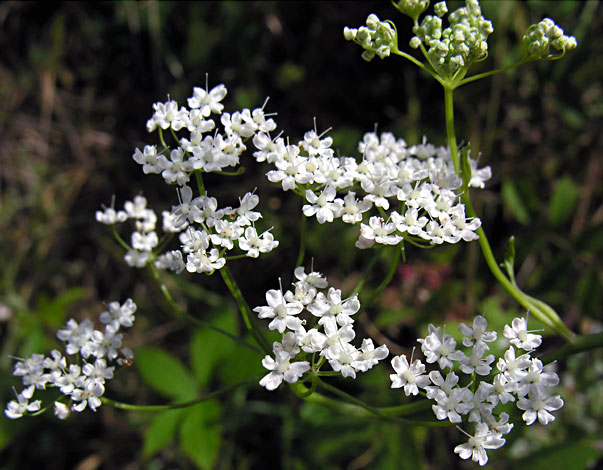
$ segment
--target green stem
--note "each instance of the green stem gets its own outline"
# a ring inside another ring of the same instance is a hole
[[[457,144],[454,125],[454,114],[453,93],[454,89],[446,86],[444,86],[445,100],[445,116],[447,137],[455,172],[460,175],[460,169],[458,149]]]
[[[113,226],[112,224],[112,232],[114,237],[119,244],[127,251],[131,250],[132,249],[128,244],[128,243],[124,241],[117,231],[114,224]]]
[[[545,355],[540,358],[544,364],[547,364],[559,360],[564,359],[570,356],[593,349],[603,347],[603,333],[590,334],[592,335],[578,336],[573,343],[567,344],[555,351]]]
[[[424,409],[428,409],[431,405],[430,400],[425,400],[423,406],[417,406],[416,402],[403,407],[391,407],[381,408],[375,407],[319,379],[318,380],[318,385],[328,391],[338,396],[346,401],[348,405],[355,406],[365,411],[364,416],[374,416],[388,420],[402,422],[406,424],[412,425],[432,427],[449,426],[452,424],[448,422],[430,421],[419,421],[403,418],[402,415],[411,415]],[[346,407],[342,411],[347,411],[350,409]],[[328,405],[332,406],[335,404],[331,403]],[[336,402],[339,406],[342,403]],[[361,412],[356,414],[363,415]]]
[[[180,307],[175,301],[166,285],[162,282],[158,271],[151,262],[148,266],[153,278],[159,287],[164,297],[173,311],[174,312],[187,318],[187,319],[201,327],[208,328],[227,337],[241,345],[257,353],[262,353],[259,349],[234,335],[224,330],[209,323],[199,319],[190,314]]]
[[[231,294],[238,306],[244,322],[247,329],[254,338],[258,344],[266,354],[272,354],[272,348],[264,336],[260,333],[258,329],[253,327],[251,319],[253,314],[234,278],[227,266],[223,266],[219,271]]]
[[[397,50],[392,50],[391,52],[404,58],[410,61],[419,67],[439,82],[439,83],[444,84],[441,78],[433,71],[427,67],[420,61],[413,57],[413,56],[401,51]],[[429,60],[425,52],[428,62]]]
[[[193,406],[208,400],[253,381],[258,381],[259,376],[229,385],[216,391],[205,394],[198,398],[183,403],[164,405],[137,405],[115,401],[105,397],[100,398],[103,404],[130,411],[153,412],[168,410],[185,408]]]
[[[501,270],[494,256],[483,228],[479,227],[475,232],[479,236],[478,240],[485,260],[490,270],[496,279],[518,303],[528,310],[537,318],[568,341],[573,341],[574,335],[563,323],[555,311],[543,302],[524,293],[513,283],[509,280]],[[453,88],[444,85],[445,99],[446,129],[452,159],[456,173],[462,176],[460,170],[459,157],[454,125]],[[468,217],[478,217],[472,205],[468,188],[461,194],[461,200],[465,206],[465,210]],[[468,186],[468,181],[463,181],[464,186]]]
[[[206,190],[204,186],[203,179],[201,173],[201,171],[195,171],[195,176],[198,188],[201,195],[206,195]]]
[[[219,175],[228,176],[238,176],[244,174],[246,170],[245,169],[244,167],[240,167],[240,168],[233,172],[219,171],[221,170],[212,171],[211,173]]]
[[[299,251],[296,263],[296,268],[302,265],[305,254],[307,237],[307,218],[302,211],[302,215],[300,231],[300,244]]]
[[[382,250],[374,250],[373,256],[366,267],[363,275],[351,293],[350,296],[357,294],[361,291],[368,278],[369,273],[371,272],[373,267],[377,261]]]
[[[465,78],[458,83],[457,87],[484,78],[521,66],[530,60],[524,59],[519,62],[486,72],[478,74]]]
[[[223,258],[227,261],[239,259],[245,258],[249,257],[245,254],[241,254],[239,255],[227,256]]]
[[[161,128],[158,129],[159,133],[159,137],[160,141],[163,146],[164,149],[168,149],[169,148],[166,144],[165,140],[164,139],[163,132]]]
[[[394,254],[391,258],[391,263],[388,271],[386,276],[368,300],[363,302],[364,310],[366,310],[389,284],[395,273],[397,268],[401,252],[396,246]]]

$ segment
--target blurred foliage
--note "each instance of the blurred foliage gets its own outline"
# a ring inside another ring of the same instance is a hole
[[[0,3],[0,254],[3,263],[0,283],[1,392],[5,402],[12,398],[12,356],[21,357],[56,347],[55,330],[68,318],[94,317],[102,308],[101,302],[132,297],[138,303],[137,324],[127,339],[137,356],[134,367],[120,371],[106,394],[114,399],[143,404],[184,400],[262,373],[259,356],[172,316],[150,278],[124,266],[121,250],[94,220],[93,213],[115,193],[118,204],[142,191],[150,201],[170,201],[173,190],[142,174],[131,158],[134,148],[148,141],[145,126],[153,100],[184,99],[196,85],[225,83],[231,92],[227,107],[259,106],[270,95],[268,110],[278,112],[278,126],[297,139],[316,121],[319,131],[329,127],[341,154],[353,153],[364,131],[390,130],[413,145],[425,135],[435,144],[445,144],[443,98],[437,85],[401,60],[362,62],[359,48],[342,40],[342,27],[361,25],[370,12],[397,22],[401,46],[409,42],[411,25],[386,2],[7,2]],[[515,44],[529,24],[549,15],[578,40],[579,48],[558,62],[537,63],[463,87],[457,94],[457,135],[483,154],[479,163],[492,165],[494,177],[486,190],[475,193],[474,203],[500,260],[510,235],[515,235],[517,284],[554,306],[569,327],[582,334],[601,330],[603,211],[601,202],[603,90],[603,10],[597,1],[483,1],[484,15],[493,20],[496,29],[483,70],[506,65],[519,55]],[[271,394],[252,384],[191,408],[151,414],[126,412],[107,407],[60,422],[50,415],[13,422],[0,417],[0,460],[3,469],[193,469],[307,468],[388,469],[470,468],[451,452],[460,439],[455,428],[430,431],[346,416],[300,401],[285,390]],[[447,324],[447,332],[455,334],[456,325],[483,311],[498,329],[520,310],[496,285],[481,259],[477,243],[423,251],[407,248],[406,263],[361,324],[378,343],[386,342],[395,355],[408,351],[430,323]],[[548,429],[516,427],[506,448],[490,453],[491,468],[590,468],[601,455],[603,357],[601,351],[559,363],[566,406]],[[231,267],[251,305],[262,305],[265,291],[281,276],[288,283],[296,257],[299,203],[264,180],[262,167],[245,163],[246,176],[207,183],[224,204],[256,186],[273,213],[269,221],[282,244],[277,254],[262,261],[242,260]],[[355,232],[312,224],[307,252],[335,285],[349,291],[363,271],[367,255],[351,249]],[[239,320],[219,279],[202,277],[166,278],[179,303],[192,313],[237,334]],[[374,404],[396,404],[402,395],[388,391],[385,366],[339,386]],[[371,278],[374,287],[382,280],[382,263]],[[546,337],[545,348],[560,346],[559,338]]]

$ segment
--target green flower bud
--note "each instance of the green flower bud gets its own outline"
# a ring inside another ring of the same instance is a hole
[[[448,12],[448,9],[445,1],[442,1],[434,5],[434,10],[437,16],[440,17],[444,16],[444,14]]]
[[[415,49],[419,48],[422,42],[420,38],[416,36],[415,36],[410,40],[409,44],[411,48]]]
[[[400,0],[398,3],[394,2],[395,8],[399,10],[401,13],[406,15],[413,19],[413,21],[417,21],[418,17],[428,8],[429,4],[429,0]]]

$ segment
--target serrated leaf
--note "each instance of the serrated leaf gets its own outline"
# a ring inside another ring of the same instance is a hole
[[[555,185],[550,203],[548,216],[549,224],[553,227],[557,227],[561,225],[565,222],[572,216],[574,208],[578,200],[580,190],[570,177],[564,177]]]
[[[182,400],[193,399],[197,394],[196,380],[178,358],[160,349],[154,348],[139,348],[135,354],[135,361],[144,381],[157,392],[167,397]]]
[[[207,385],[217,365],[221,362],[222,358],[230,354],[238,345],[234,340],[214,330],[204,328],[198,330],[194,335],[191,342],[191,366],[195,376],[201,385]],[[236,318],[234,312],[230,310],[226,310],[219,315],[216,319],[212,321],[213,325],[231,334],[235,334],[236,330]]]
[[[203,470],[207,470],[215,468],[215,463],[217,459],[221,441],[221,426],[219,423],[219,418],[221,414],[221,409],[219,403],[214,400],[209,400],[187,409],[186,415],[179,432],[181,448],[195,464],[199,468]]]
[[[153,418],[149,426],[144,435],[144,441],[143,454],[147,459],[171,444],[175,436],[179,424],[186,413],[186,409],[176,409],[157,413]]]
[[[506,207],[517,221],[524,225],[529,224],[530,218],[528,211],[516,186],[512,181],[504,181],[502,184],[502,196]]]

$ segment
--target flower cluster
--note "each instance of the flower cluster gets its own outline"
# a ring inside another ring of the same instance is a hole
[[[380,21],[376,14],[370,14],[367,19],[366,26],[361,26],[359,29],[344,27],[344,38],[355,42],[365,49],[361,57],[366,61],[370,61],[377,55],[382,59],[389,56],[392,50],[397,51],[397,35],[394,24],[389,21]]]
[[[470,459],[484,466],[488,459],[485,449],[495,449],[505,445],[504,437],[513,427],[506,412],[495,412],[497,405],[517,401],[516,405],[523,412],[523,420],[529,425],[537,420],[546,426],[556,418],[550,413],[564,406],[560,396],[549,396],[547,388],[558,384],[559,379],[556,373],[545,370],[542,362],[530,354],[541,344],[541,336],[527,331],[527,318],[517,318],[504,328],[503,336],[510,342],[510,346],[496,364],[497,374],[491,376],[495,355],[486,353],[490,350],[488,344],[497,338],[496,332],[487,331],[487,320],[482,316],[477,316],[471,326],[460,324],[459,329],[463,335],[463,345],[466,351],[457,348],[456,341],[438,327],[430,325],[428,337],[419,340],[426,362],[430,364],[437,363],[442,371],[434,370],[427,375],[425,365],[418,359],[409,363],[405,356],[397,356],[391,362],[396,373],[391,375],[392,388],[403,388],[406,395],[417,395],[420,389],[424,390],[426,397],[435,401],[432,408],[438,420],[448,419],[451,423],[474,422],[474,431],[467,443],[456,446],[455,451],[463,459]]]
[[[58,330],[57,337],[65,343],[65,354],[58,350],[51,351],[49,358],[37,353],[26,359],[19,359],[15,366],[13,375],[21,377],[25,389],[17,395],[17,399],[8,403],[5,414],[8,418],[16,419],[41,409],[41,400],[31,401],[35,389],[44,390],[48,387],[57,388],[63,396],[54,401],[54,412],[59,419],[66,419],[71,411],[80,412],[88,407],[94,411],[101,405],[100,397],[104,394],[106,381],[114,377],[115,364],[121,365],[130,361],[133,356],[130,348],[121,348],[123,336],[119,329],[132,327],[135,318],[136,304],[129,298],[123,303],[114,302],[108,303],[108,310],[102,313],[99,318],[104,327],[104,331],[95,329],[92,320],[86,319],[79,323],[73,319],[68,320],[64,329]]]
[[[492,23],[482,16],[480,5],[477,0],[466,0],[466,5],[448,14],[449,27],[442,29],[442,17],[447,11],[446,2],[441,2],[436,5],[436,12],[438,16],[426,15],[420,23],[412,29],[415,34],[410,43],[411,47],[416,48],[423,44],[427,47],[427,54],[432,65],[442,76],[453,77],[459,70],[468,68],[471,64],[486,59],[488,52],[487,38],[493,31]]]
[[[547,17],[538,23],[530,26],[527,31],[522,40],[522,46],[524,53],[528,58],[536,60],[549,59],[556,59],[562,57],[567,50],[571,50],[577,48],[577,42],[575,37],[565,35],[563,29],[556,25],[554,21]],[[557,53],[551,55],[550,48],[555,48]]]
[[[327,279],[317,272],[306,274],[303,267],[299,267],[293,272],[297,280],[293,285],[293,290],[270,290],[265,294],[268,305],[254,308],[260,319],[271,319],[269,329],[283,333],[282,341],[273,343],[274,358],[267,354],[262,362],[263,366],[270,371],[259,383],[269,390],[274,390],[284,381],[294,383],[306,372],[312,369],[317,373],[326,360],[334,371],[340,372],[342,376],[355,378],[357,372],[365,372],[390,354],[385,344],[376,348],[371,339],[364,338],[360,349],[351,344],[356,335],[353,327],[354,319],[351,317],[359,311],[360,305],[357,294],[343,300],[341,290],[328,286]],[[309,329],[305,327],[312,319],[316,320],[316,325]],[[307,354],[312,354],[312,365],[305,359]],[[320,359],[315,364],[314,359],[317,352]]]
[[[396,245],[405,239],[432,244],[455,243],[461,240],[470,241],[478,238],[474,231],[482,224],[478,218],[467,218],[457,190],[462,184],[461,178],[456,175],[448,148],[435,146],[426,142],[408,147],[403,139],[397,139],[390,133],[367,133],[357,147],[363,158],[359,161],[352,157],[336,157],[331,147],[333,139],[317,135],[317,131],[309,131],[297,145],[286,144],[282,136],[273,140],[268,135],[258,134],[254,140],[257,150],[254,154],[258,161],[267,161],[277,168],[266,173],[269,181],[281,183],[284,190],[293,190],[304,196],[307,203],[302,210],[307,217],[315,216],[319,223],[330,222],[339,217],[346,223],[360,224],[360,237],[355,246],[368,249],[375,244]],[[484,187],[484,182],[492,176],[488,166],[478,170],[476,160],[469,159],[472,170],[469,186]],[[377,216],[367,212],[372,208],[376,208]],[[337,197],[339,191],[345,193],[341,197]]]
[[[146,125],[149,132],[158,131],[165,150],[158,152],[157,146],[145,146],[143,150],[137,149],[132,158],[142,166],[143,172],[161,174],[167,184],[177,183],[178,203],[168,211],[162,211],[164,239],[159,239],[156,230],[157,216],[153,210],[146,207],[148,201],[142,196],[137,196],[133,202],[126,202],[123,210],[117,211],[112,207],[96,212],[98,222],[110,225],[130,219],[135,221],[136,228],[131,237],[125,259],[130,266],[142,268],[152,261],[158,269],[169,269],[179,274],[185,269],[190,272],[210,273],[226,264],[226,252],[236,247],[247,256],[255,258],[276,248],[278,243],[269,231],[258,233],[254,223],[263,216],[255,210],[260,198],[252,192],[246,193],[239,201],[239,207],[218,208],[217,200],[207,194],[201,182],[198,186],[200,194],[195,197],[192,187],[188,185],[193,174],[199,183],[204,172],[217,172],[239,165],[241,154],[247,149],[243,142],[259,133],[263,135],[275,129],[276,123],[264,114],[263,108],[238,111],[232,114],[223,112],[222,99],[228,94],[225,85],[219,85],[209,91],[196,87],[188,101],[189,108],[181,107],[173,100],[152,105],[155,112]],[[180,249],[157,253],[155,249],[162,246],[174,233],[179,233]],[[177,147],[170,150],[164,143],[163,130],[169,130],[177,139]],[[215,122],[211,114],[219,114],[224,133],[219,133]],[[187,133],[181,139],[175,134],[180,131]]]

